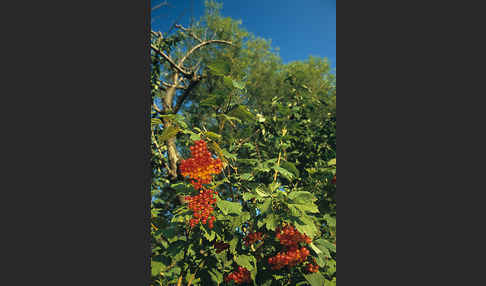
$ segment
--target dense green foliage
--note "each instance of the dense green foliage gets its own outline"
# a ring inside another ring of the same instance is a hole
[[[190,27],[179,26],[170,33],[152,32],[152,154],[153,169],[152,194],[152,285],[234,285],[223,279],[240,266],[250,271],[251,285],[336,285],[336,185],[332,181],[336,171],[336,94],[335,79],[326,60],[318,58],[284,64],[267,41],[255,37],[241,28],[238,22],[220,15],[218,3],[208,2],[206,13],[201,20]],[[208,188],[218,192],[214,214],[214,229],[200,223],[193,228],[188,225],[192,215],[183,197],[199,193],[179,171],[181,160],[190,157],[189,147],[199,139],[205,140],[211,152],[223,161],[223,172],[214,177]],[[275,232],[281,223],[290,223],[300,232],[312,238],[308,261],[319,265],[319,271],[314,273],[307,272],[304,264],[272,271],[267,259],[282,250]],[[260,231],[264,236],[263,240],[251,245],[245,245],[245,236]],[[228,249],[216,252],[215,242],[228,244]]]

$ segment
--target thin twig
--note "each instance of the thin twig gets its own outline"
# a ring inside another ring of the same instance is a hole
[[[162,82],[162,85],[166,87],[170,87],[168,88],[174,87],[178,89],[186,89],[186,87],[184,86],[172,84],[166,83],[167,82]]]
[[[181,286],[182,282],[182,277],[183,279],[182,275],[181,275],[178,280],[177,285],[177,286]]]
[[[179,24],[176,24],[175,27],[180,29],[186,32],[188,32],[189,35],[195,39],[200,42],[204,42],[196,35],[195,35],[193,31],[191,30],[193,29],[186,28]]]
[[[281,157],[281,151],[279,151],[278,159],[277,162],[277,166],[279,166]],[[275,170],[275,172],[273,180],[275,182],[277,178],[278,170]]]
[[[163,164],[164,168],[168,169],[168,167],[164,160],[162,159],[164,158],[161,151],[156,139],[154,132],[152,130],[152,134],[155,145],[158,152],[159,152],[160,158],[159,160],[162,166]]]

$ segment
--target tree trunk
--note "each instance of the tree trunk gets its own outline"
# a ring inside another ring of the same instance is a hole
[[[177,178],[177,164],[179,157],[176,147],[176,142],[175,137],[167,139],[166,144],[168,153],[169,167],[169,174],[172,180]],[[175,73],[173,79],[174,85],[168,89],[164,98],[164,109],[166,114],[171,114],[173,107],[173,100],[176,90],[176,85],[177,87],[179,77],[177,73]],[[174,124],[167,119],[163,118],[164,128],[168,128]]]

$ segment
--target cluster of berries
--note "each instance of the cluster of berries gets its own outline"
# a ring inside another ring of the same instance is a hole
[[[332,184],[336,184],[336,176],[335,174],[332,180]]]
[[[287,225],[282,228],[278,227],[276,229],[276,238],[279,239],[280,243],[281,244],[288,247],[295,246],[297,246],[299,242],[304,242],[308,244],[310,244],[312,241],[307,235],[303,234],[298,231],[291,225]]]
[[[244,240],[245,240],[245,246],[249,246],[249,245],[253,244],[258,241],[263,240],[263,234],[260,232],[255,232],[247,235]]]
[[[216,202],[215,191],[205,188],[202,184],[210,184],[213,175],[222,172],[222,163],[219,158],[214,159],[208,150],[207,143],[203,140],[194,141],[194,145],[190,147],[191,153],[191,157],[186,160],[182,160],[179,168],[182,176],[186,176],[191,179],[191,183],[196,190],[200,190],[200,194],[193,196],[186,196],[185,199],[188,203],[188,207],[194,212],[193,217],[190,221],[191,229],[200,222],[204,224],[208,223],[208,227],[212,230],[215,217],[211,215],[214,210],[213,206]]]
[[[195,145],[190,147],[191,153],[191,157],[185,160],[181,160],[180,169],[181,175],[191,178],[191,183],[194,187],[197,190],[201,189],[203,184],[210,184],[213,175],[218,174],[222,171],[222,164],[221,159],[217,158],[213,158],[211,153],[208,151],[207,144],[203,139],[198,141],[194,141]]]
[[[237,284],[247,283],[251,282],[250,272],[247,269],[240,266],[239,266],[237,271],[235,271],[231,273],[225,278],[225,282],[230,282],[228,281],[234,280],[234,283]]]
[[[310,263],[308,264],[307,264],[305,268],[308,272],[313,273],[317,272],[319,271],[319,267],[320,266],[316,265]]]
[[[280,252],[275,256],[269,258],[267,262],[273,266],[271,266],[272,270],[278,270],[286,266],[292,267],[298,264],[300,264],[306,261],[307,257],[310,253],[308,249],[304,247],[299,248],[293,245],[288,251]]]
[[[222,241],[218,242],[214,242],[214,244],[213,245],[216,250],[216,253],[219,253],[229,248],[229,244]]]
[[[282,227],[276,227],[276,237],[284,247],[284,251],[278,253],[275,256],[268,258],[268,263],[272,265],[271,268],[274,270],[278,270],[286,266],[292,267],[298,264],[304,263],[311,252],[305,247],[299,247],[299,243],[304,243],[308,244],[312,242],[312,241],[307,235],[303,234],[296,230],[293,226],[289,224]]]
[[[200,191],[200,194],[193,196],[186,196],[184,201],[188,202],[188,206],[193,212],[193,217],[190,221],[191,228],[192,228],[201,221],[203,225],[204,224],[208,223],[209,228],[212,229],[213,228],[213,224],[215,217],[211,215],[214,210],[213,206],[216,202],[216,198],[214,197],[215,191],[208,189],[204,189]]]

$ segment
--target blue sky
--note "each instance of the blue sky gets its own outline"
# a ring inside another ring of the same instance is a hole
[[[223,6],[221,12],[223,16],[242,21],[242,25],[245,29],[259,37],[272,40],[272,47],[279,47],[279,54],[284,62],[307,59],[310,55],[329,58],[332,67],[336,68],[336,0],[257,0],[222,0]],[[188,25],[191,14],[197,19],[204,13],[204,0],[152,0],[152,7],[164,2],[168,2],[170,6],[163,6],[152,13],[152,30],[167,31],[172,24],[179,18],[178,24]]]

